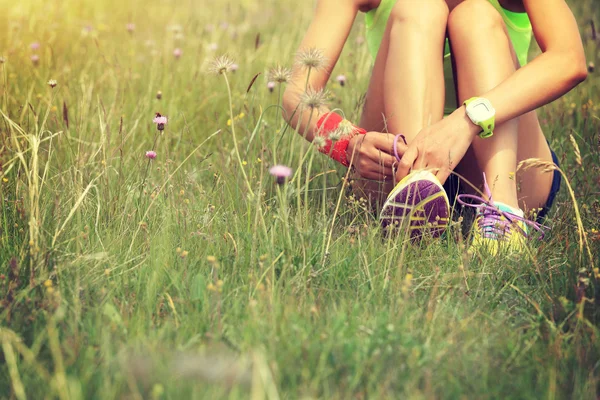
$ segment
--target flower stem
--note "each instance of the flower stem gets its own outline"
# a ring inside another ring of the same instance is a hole
[[[230,85],[227,77],[227,73],[224,72],[223,75],[226,83],[228,94],[229,105],[231,122],[231,128],[234,146],[235,153],[243,176],[248,189],[251,195],[254,196],[254,193],[252,189],[245,170],[241,159],[237,142],[235,131],[235,123],[233,111],[232,101],[232,97]]]

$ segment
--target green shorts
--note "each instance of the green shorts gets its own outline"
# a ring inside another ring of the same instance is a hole
[[[526,65],[528,58],[528,54],[532,37],[532,27],[527,13],[517,13],[509,11],[503,8],[497,0],[488,0],[498,11],[505,22],[516,53],[521,66]],[[369,50],[374,60],[377,54],[384,35],[388,19],[396,0],[381,0],[379,7],[366,13],[366,37]],[[446,47],[444,57],[444,68],[446,95],[445,110],[445,114],[449,114],[457,108],[456,97],[456,91],[453,79],[450,50],[448,42],[446,42]]]

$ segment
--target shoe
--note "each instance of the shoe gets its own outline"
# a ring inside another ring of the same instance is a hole
[[[541,233],[543,239],[546,227],[524,218],[523,210],[516,210],[503,204],[493,202],[490,190],[484,173],[484,194],[489,200],[474,195],[462,194],[458,196],[457,200],[461,205],[477,209],[469,254],[487,254],[495,256],[501,253],[509,255],[521,255],[526,252],[530,227]]]
[[[434,237],[440,236],[445,230],[448,224],[450,212],[450,206],[448,198],[444,189],[437,178],[429,171],[424,170],[411,173],[401,180],[390,193],[380,213],[380,221],[385,232],[408,229],[411,239],[419,239],[427,232]]]

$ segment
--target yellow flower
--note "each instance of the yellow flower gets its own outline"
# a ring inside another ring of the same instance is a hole
[[[5,177],[3,177],[3,182],[8,182],[8,179]]]
[[[209,283],[207,286],[207,289],[210,291],[214,291],[212,292],[216,291],[216,288],[214,284],[213,283]]]
[[[186,256],[190,253],[189,252],[184,250],[184,251],[181,252],[180,256],[182,259],[188,257]]]
[[[257,158],[257,163],[261,163],[262,162],[261,158]]]
[[[53,282],[52,281],[48,279],[48,280],[45,281],[44,284],[45,287],[49,288],[53,286]]]
[[[243,112],[241,112],[237,117],[237,119],[241,119],[245,117],[245,113]]]
[[[217,262],[216,257],[212,256],[207,256],[206,259],[209,263],[214,264]]]
[[[242,163],[244,166],[247,165],[247,161],[245,160],[243,161],[242,162]]]
[[[182,249],[179,247],[176,248],[176,252],[177,254],[181,253]]]
[[[228,119],[227,122],[227,126],[231,126],[232,121],[230,120],[232,119]]]

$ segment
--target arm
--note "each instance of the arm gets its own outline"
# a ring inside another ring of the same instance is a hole
[[[516,71],[494,88],[478,95],[490,100],[496,111],[495,121],[497,126],[538,108],[562,96],[583,81],[587,76],[584,50],[575,18],[564,0],[523,0],[531,20],[535,36],[543,52],[530,63]],[[396,178],[401,179],[409,173],[411,168],[426,167],[439,170],[438,177],[443,182],[462,158],[481,129],[472,123],[466,114],[466,109],[463,105],[445,119],[421,131],[409,146],[400,163]]]
[[[502,83],[490,91],[480,95],[490,100],[496,111],[496,124],[498,125],[545,105],[555,100],[568,92],[587,78],[587,69],[584,51],[576,20],[568,6],[564,0],[524,0],[524,4],[531,20],[535,37],[543,53],[537,57],[530,63],[519,69]],[[465,107],[461,107],[454,113],[468,124],[473,136],[479,133],[479,128],[471,124],[465,113]]]
[[[349,34],[358,11],[359,5],[354,0],[319,0],[316,9],[314,18],[300,45],[299,50],[304,50],[310,48],[317,48],[322,50],[327,61],[324,70],[312,70],[309,77],[308,86],[316,90],[324,88],[339,57]],[[295,128],[299,121],[298,131],[308,140],[312,142],[319,116],[313,115],[309,122],[309,113],[294,113],[300,103],[300,99],[305,90],[308,71],[294,64],[292,79],[288,85],[283,96],[284,117],[289,118],[288,123]],[[321,109],[323,114],[330,110]]]
[[[318,0],[314,18],[298,50],[313,48],[321,50],[326,59],[326,67],[320,70],[312,69],[308,77],[308,69],[294,64],[292,78],[283,96],[284,117],[291,126],[298,127],[298,132],[311,143],[318,131],[321,135],[327,134],[328,122],[336,121],[335,126],[341,118],[337,116],[325,116],[331,111],[323,106],[318,113],[300,112],[299,106],[308,81],[308,87],[318,91],[324,88],[347,40],[355,18],[359,10],[364,11],[369,10],[371,0]],[[393,135],[375,132],[369,132],[363,135],[357,135],[348,140],[340,140],[332,144],[332,150],[327,146],[319,150],[347,166],[350,161],[361,176],[370,179],[384,179],[393,177],[392,165],[396,162],[392,151]],[[326,129],[319,130],[317,125],[321,117],[325,118],[321,127]],[[398,146],[398,152],[403,153],[403,146]]]

